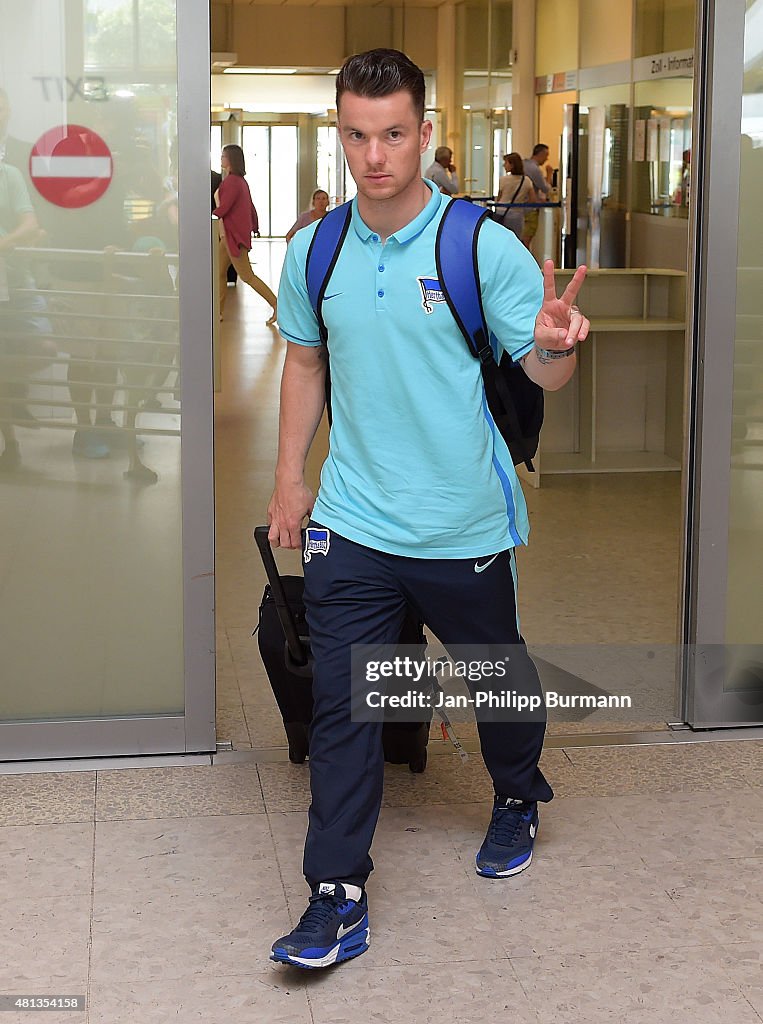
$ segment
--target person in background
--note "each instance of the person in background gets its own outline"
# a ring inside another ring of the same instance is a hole
[[[311,199],[311,205],[310,209],[301,213],[297,220],[287,233],[285,237],[287,244],[289,243],[298,230],[308,226],[318,220],[322,219],[328,211],[329,203],[329,195],[325,190],[317,189],[313,193]]]
[[[31,372],[26,357],[55,356],[57,350],[49,339],[50,323],[41,313],[45,307],[44,298],[31,292],[31,283],[23,261],[17,261],[14,254],[16,248],[35,244],[39,235],[39,227],[25,183],[19,169],[0,160],[0,354],[3,358],[0,364],[0,436],[4,444],[0,455],[0,472],[17,469],[22,461],[13,421],[23,426],[32,426],[33,420],[22,404],[20,409],[25,415],[18,417],[19,406],[27,390],[23,378]],[[41,367],[33,362],[34,370]]]
[[[551,191],[551,186],[545,173],[542,169],[549,159],[549,147],[545,144],[539,143],[534,146],[532,157],[524,161],[524,172],[530,179],[536,192],[537,202],[547,201]],[[529,248],[538,229],[539,217],[539,210],[531,210],[525,217],[524,230],[522,241]]]
[[[448,146],[439,146],[435,152],[435,160],[425,172],[425,177],[434,182],[443,194],[452,196],[460,191],[460,187],[455,165],[452,162],[453,152]]]
[[[504,156],[504,165],[507,171],[500,179],[497,202],[512,204],[509,208],[499,207],[496,211],[496,217],[507,228],[512,231],[522,240],[525,217],[525,209],[513,209],[514,204],[532,203],[536,201],[536,195],[535,190],[530,179],[524,172],[522,159],[519,153],[513,152]]]
[[[222,181],[222,174],[213,168],[211,170],[211,209],[213,213],[217,205],[216,196]]]
[[[252,242],[252,235],[259,233],[258,218],[245,177],[245,162],[243,150],[238,145],[225,145],[221,155],[221,165],[224,176],[218,192],[217,206],[212,213],[222,221],[223,231],[219,248],[220,300],[219,316],[222,321],[227,288],[227,271],[229,264],[233,265],[240,278],[268,302],[272,307],[272,314],[266,322],[267,327],[275,324],[277,316],[277,298],[268,285],[254,274],[249,258]]]

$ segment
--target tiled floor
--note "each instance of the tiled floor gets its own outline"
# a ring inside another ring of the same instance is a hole
[[[595,1024],[635,1020],[639,1024],[763,1022],[760,950],[763,946],[763,789],[759,784],[763,741],[673,746],[548,750],[542,763],[558,797],[542,811],[535,863],[528,872],[512,880],[494,882],[475,876],[472,860],[487,822],[489,785],[477,755],[464,766],[454,754],[432,757],[423,776],[388,765],[384,805],[373,849],[376,867],[369,883],[373,939],[363,958],[319,974],[305,975],[267,960],[269,944],[299,916],[306,900],[300,865],[308,799],[307,767],[278,763],[4,776],[0,790],[0,993],[88,993],[86,1014],[47,1014],[44,1019],[121,1024],[134,1021],[295,1022],[377,1021],[508,1020],[541,1024]],[[34,1017],[8,1013],[4,1021],[30,1021]]]
[[[268,961],[269,944],[298,918],[306,901],[300,858],[309,799],[308,769],[282,761],[3,776],[0,785],[0,993],[87,993],[86,1013],[45,1013],[46,1023],[126,1024],[174,1021],[249,1024],[336,1024],[510,1021],[519,1024],[760,1024],[763,1019],[763,741],[606,747],[548,746],[542,764],[557,796],[542,812],[536,858],[530,871],[512,880],[492,881],[476,877],[472,862],[489,814],[490,784],[478,753],[464,764],[436,737],[426,773],[413,776],[405,766],[387,766],[384,803],[373,849],[376,868],[369,882],[373,943],[364,957],[333,970],[305,974]],[[675,553],[676,481],[667,476],[616,480],[603,505],[616,513],[607,540],[604,519],[592,525],[605,481],[558,481],[529,496],[540,544],[526,553],[525,630],[533,642],[662,645],[672,642],[675,574],[665,568]],[[223,392],[218,401],[218,734],[243,752],[252,746],[276,757],[284,738],[251,633],[263,580],[251,537],[252,525],[264,518],[274,456],[279,341],[259,325],[266,312],[262,301],[249,294],[229,298],[223,343]],[[592,665],[589,651],[571,650],[563,667],[580,675],[599,666],[596,684],[615,690],[641,678],[639,666],[625,670],[611,647]],[[634,728],[634,720],[553,723],[550,733]],[[656,715],[671,705],[667,683],[647,680],[642,705]],[[628,552],[622,538],[647,515],[650,551]],[[278,254],[261,245],[257,272],[272,283],[277,279]],[[563,509],[564,540],[542,518],[546,507]],[[34,1015],[7,1013],[3,1024],[35,1020]],[[298,557],[285,552],[282,563],[298,572]],[[541,584],[553,573],[560,584],[551,592]],[[558,624],[555,636],[540,633],[548,620]],[[619,573],[606,572],[611,551]]]

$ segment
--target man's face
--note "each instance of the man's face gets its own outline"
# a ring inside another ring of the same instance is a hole
[[[549,156],[549,149],[544,149],[538,153],[536,159],[539,165],[539,166],[543,166],[547,161]]]
[[[445,169],[449,168],[452,162],[452,151],[448,150],[440,159],[440,163]]]
[[[400,91],[384,97],[372,98],[358,96],[348,92],[342,94],[338,116],[340,137],[351,173],[360,194],[370,200],[378,201],[391,199],[400,194],[421,176],[421,155],[428,147],[432,129],[431,121],[419,121],[410,92]]]
[[[8,98],[2,93],[0,93],[0,138],[2,138],[6,135],[11,113]]]

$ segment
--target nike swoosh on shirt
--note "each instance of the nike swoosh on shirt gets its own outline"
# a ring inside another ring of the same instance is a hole
[[[480,573],[487,569],[495,560],[499,556],[496,554],[486,562],[480,565],[479,562],[475,562],[474,569],[475,573]]]
[[[330,295],[325,295],[324,297],[324,301],[328,300],[343,294],[342,292],[337,292],[339,293],[333,293]]]

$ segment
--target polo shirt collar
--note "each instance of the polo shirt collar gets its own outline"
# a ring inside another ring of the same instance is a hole
[[[436,185],[424,177],[424,180],[432,194],[427,204],[423,209],[413,220],[389,237],[388,241],[394,238],[399,244],[403,244],[418,236],[428,225],[439,211],[442,199],[442,195]],[[352,202],[352,224],[357,234],[363,242],[367,242],[375,232],[365,224],[358,211],[357,198]]]

